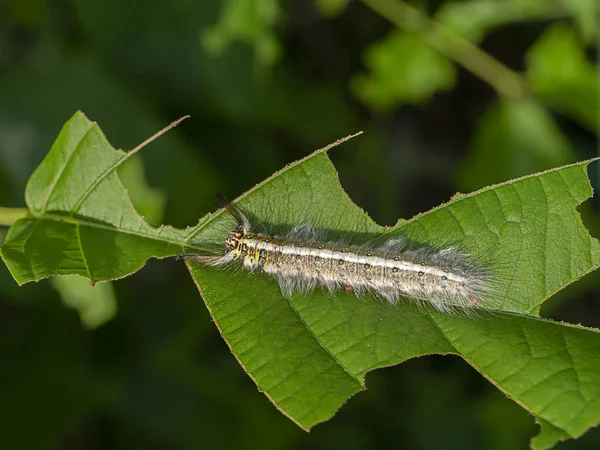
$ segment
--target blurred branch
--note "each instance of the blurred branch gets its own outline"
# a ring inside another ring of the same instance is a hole
[[[471,72],[486,82],[502,95],[514,98],[521,98],[525,91],[525,79],[518,73],[507,67],[472,43],[428,17],[412,6],[400,0],[362,0],[364,4],[377,12],[400,28],[414,32],[433,48]]]
[[[0,207],[0,226],[10,226],[20,219],[24,217],[28,214],[28,208],[12,208]]]

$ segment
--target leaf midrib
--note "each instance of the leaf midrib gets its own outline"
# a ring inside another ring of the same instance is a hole
[[[69,155],[58,175],[53,181],[49,189],[45,194],[45,198],[43,200],[40,211],[45,214],[48,203],[54,192],[56,187],[62,178],[67,168],[71,162],[74,156],[79,150],[81,148],[81,144],[91,131],[94,127],[93,123],[86,131],[82,138],[78,142],[75,148]]]
[[[320,338],[316,335],[312,329],[306,322],[300,313],[297,309],[293,304],[290,298],[286,298],[287,302],[302,324],[309,332],[322,349],[333,358],[334,362],[348,375],[357,382],[360,387],[364,389],[364,384],[359,377],[355,375],[351,372],[349,370],[326,345],[324,345]]]
[[[72,224],[76,226],[86,226],[92,228],[132,235],[151,240],[173,244],[178,246],[196,250],[200,252],[205,251],[205,249],[197,245],[187,244],[183,239],[180,241],[158,237],[151,234],[137,232],[133,230],[113,227],[95,222],[90,222],[72,217],[46,213],[39,216],[32,216],[32,218],[41,221],[46,220],[55,222]]]

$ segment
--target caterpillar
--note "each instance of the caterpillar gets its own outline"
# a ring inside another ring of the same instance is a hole
[[[182,254],[178,256],[200,264],[212,266],[237,266],[252,272],[262,272],[274,278],[278,283],[284,297],[289,298],[295,293],[307,293],[319,287],[325,288],[334,293],[342,289],[360,295],[369,293],[395,304],[402,298],[419,302],[426,302],[442,312],[490,307],[491,278],[486,271],[465,254],[455,247],[440,248],[414,247],[406,239],[395,237],[369,243],[352,243],[351,239],[342,237],[335,240],[327,240],[327,232],[315,228],[307,223],[298,224],[282,235],[271,234],[264,226],[254,225],[240,209],[226,202],[225,207],[238,223],[237,227],[228,234],[224,244],[224,254],[217,256]]]

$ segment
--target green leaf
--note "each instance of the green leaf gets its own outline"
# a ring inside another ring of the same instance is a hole
[[[460,179],[461,188],[468,191],[490,184],[568,163],[575,159],[575,154],[570,144],[546,109],[537,102],[530,100],[502,100],[491,105],[479,122],[470,146],[468,158],[461,172]]]
[[[600,246],[584,228],[574,207],[591,195],[585,162],[488,188],[471,195],[459,195],[446,205],[387,230],[374,224],[341,190],[334,169],[324,153],[317,153],[269,179],[239,200],[243,207],[274,223],[292,224],[305,219],[320,227],[351,233],[406,235],[419,242],[460,246],[481,259],[493,253],[502,286],[503,312],[470,316],[451,316],[409,304],[392,306],[372,298],[357,298],[345,292],[332,297],[320,291],[285,300],[272,280],[264,276],[193,266],[194,278],[221,333],[244,368],[276,406],[304,429],[330,418],[348,397],[364,388],[364,376],[370,370],[399,363],[413,357],[431,353],[458,354],[510,397],[535,415],[544,428],[534,447],[546,448],[561,438],[579,435],[600,420],[600,334],[596,331],[536,318],[540,304],[554,292],[600,265]],[[194,240],[222,242],[227,231],[235,225],[230,217],[220,213],[204,224]]]
[[[391,32],[386,38],[368,48],[365,55],[365,63],[370,72],[356,76],[352,81],[352,86],[357,95],[367,104],[375,109],[384,110],[392,108],[405,103],[421,103],[427,101],[436,91],[445,91],[451,89],[456,81],[456,69],[452,62],[432,48],[415,34],[395,30]]]
[[[450,202],[389,229],[378,226],[346,196],[324,149],[287,167],[241,197],[238,203],[264,221],[283,226],[309,221],[317,227],[365,240],[374,235],[403,236],[434,247],[455,245],[487,264],[496,279],[497,310],[468,315],[448,315],[407,302],[394,306],[368,296],[358,298],[344,291],[332,296],[320,290],[288,299],[283,298],[275,281],[261,274],[190,265],[191,272],[215,321],[233,353],[258,386],[285,415],[305,429],[330,418],[349,397],[364,388],[364,376],[368,371],[402,362],[410,358],[433,353],[459,355],[507,395],[533,414],[543,429],[533,443],[535,449],[548,448],[560,439],[578,436],[600,421],[600,332],[536,317],[540,306],[551,295],[600,265],[600,244],[586,231],[575,208],[592,194],[584,162],[492,186],[469,195],[456,195]],[[47,157],[31,177],[26,195],[30,216],[12,225],[0,253],[18,283],[53,275],[71,273],[83,275],[93,281],[123,277],[140,268],[148,257],[169,256],[185,249],[198,252],[211,247],[222,249],[225,237],[237,224],[222,210],[201,220],[194,229],[151,228],[136,212],[114,170],[131,154],[117,151],[108,144],[97,126],[78,113],[67,123]]]
[[[149,257],[163,257],[181,253],[185,232],[169,227],[154,228],[148,225],[136,211],[116,173],[116,169],[132,154],[113,149],[95,123],[91,122],[78,112],[64,127],[48,155],[32,175],[27,186],[25,196],[31,216],[18,221],[9,229],[1,253],[13,277],[20,284],[54,275],[75,274],[84,276],[93,282],[120,278],[139,270]]]
[[[527,53],[527,74],[535,94],[553,107],[576,120],[593,132],[597,132],[599,104],[599,96],[597,72],[593,63],[586,58],[584,46],[572,29],[564,24],[558,23],[548,28]]]

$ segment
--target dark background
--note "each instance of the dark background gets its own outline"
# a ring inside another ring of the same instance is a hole
[[[215,191],[233,199],[287,164],[343,136],[364,130],[365,134],[330,152],[346,191],[379,223],[389,225],[447,201],[457,190],[468,191],[525,174],[595,156],[598,88],[594,76],[596,29],[556,1],[534,14],[517,8],[533,1],[506,1],[522,13],[506,20],[494,13],[484,21],[477,1],[466,2],[465,23],[482,28],[473,44],[518,74],[525,91],[511,97],[433,50],[416,36],[417,45],[382,46],[391,33],[401,33],[389,20],[359,1],[313,1],[190,0],[158,1],[0,0],[0,206],[22,208],[25,184],[66,121],[79,109],[99,124],[115,147],[129,149],[183,114],[192,117],[141,152],[147,183],[155,190],[154,221],[185,228],[216,207]],[[244,373],[218,333],[182,262],[152,260],[138,274],[113,283],[119,311],[96,325],[82,324],[78,311],[63,305],[64,292],[48,280],[18,288],[3,264],[0,270],[0,449],[161,449],[292,448],[521,449],[538,430],[532,418],[457,357],[428,356],[367,375],[367,391],[356,395],[329,421],[305,433],[280,414]],[[589,275],[545,304],[544,316],[600,327],[597,279]],[[533,73],[528,54],[553,26],[571,30],[576,47],[550,45],[547,72]],[[558,444],[559,449],[600,448],[600,433],[596,428],[578,440]],[[585,223],[598,236],[598,199],[581,207]],[[408,2],[430,17],[448,6],[442,1]],[[592,166],[590,175],[597,184],[598,166]]]

